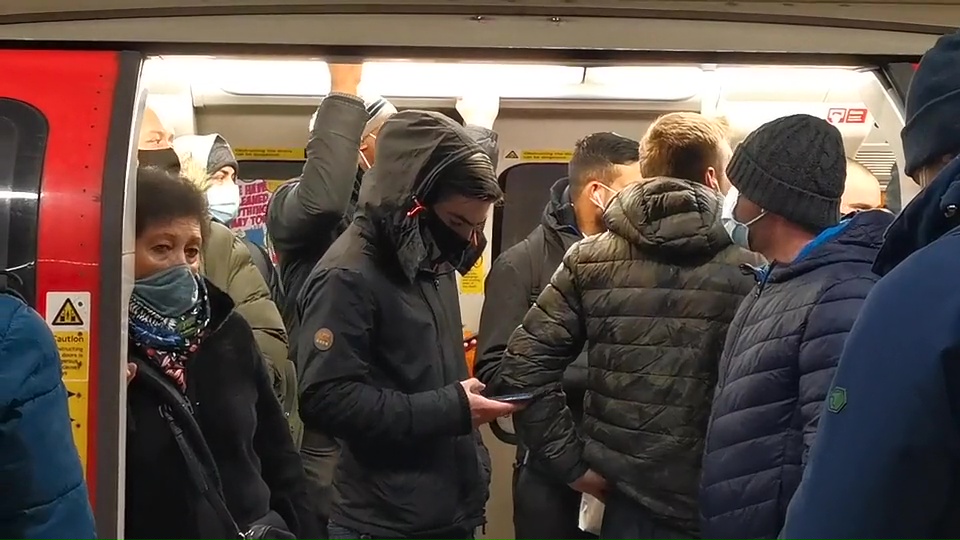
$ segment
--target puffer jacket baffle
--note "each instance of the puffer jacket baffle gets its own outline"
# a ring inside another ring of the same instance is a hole
[[[753,283],[739,268],[741,264],[758,262],[757,256],[733,245],[719,220],[722,199],[714,189],[685,180],[658,177],[628,187],[612,200],[603,217],[609,231],[583,240],[569,250],[560,268],[510,340],[502,371],[503,385],[513,391],[535,391],[540,398],[514,417],[522,440],[564,480],[571,483],[590,468],[616,483],[616,489],[649,511],[655,520],[694,536],[698,534],[696,498],[704,436],[724,337],[739,304]],[[588,373],[581,438],[565,405],[560,385],[562,373],[586,343],[588,347]]]

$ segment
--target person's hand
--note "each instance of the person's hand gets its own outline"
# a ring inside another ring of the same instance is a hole
[[[127,364],[126,371],[126,382],[128,385],[136,375],[137,371],[137,365],[131,362]]]
[[[474,427],[478,427],[484,424],[494,421],[498,418],[508,416],[523,408],[515,404],[499,402],[486,398],[479,393],[485,388],[484,384],[475,378],[459,382],[464,390],[468,399],[472,422]]]
[[[363,64],[331,64],[327,64],[331,81],[331,92],[335,92],[358,96],[358,88],[362,78],[363,68]]]
[[[579,492],[588,494],[603,502],[609,486],[606,480],[592,469],[588,469],[582,476],[570,484],[571,488]]]
[[[470,95],[459,98],[456,104],[456,109],[464,120],[464,124],[478,126],[491,130],[498,116],[500,107],[500,97],[496,95],[484,94],[478,94],[476,95]]]

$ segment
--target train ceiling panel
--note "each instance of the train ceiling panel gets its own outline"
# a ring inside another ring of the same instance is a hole
[[[934,2],[894,0],[847,0],[840,2],[817,0],[795,0],[788,2],[777,0],[728,1],[640,0],[397,0],[390,1],[348,0],[208,0],[201,2],[186,0],[140,0],[135,3],[125,0],[4,0],[0,9],[0,22],[12,23],[182,15],[335,14],[342,13],[450,14],[485,16],[520,15],[559,17],[585,16],[605,17],[637,17],[708,18],[716,20],[805,23],[816,20],[862,28],[909,28],[922,31],[924,27],[944,27],[960,23],[956,9],[957,2]]]

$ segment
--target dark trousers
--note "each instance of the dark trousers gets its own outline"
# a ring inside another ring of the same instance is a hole
[[[331,521],[328,525],[329,539],[334,540],[352,540],[375,539],[381,538],[361,533],[340,525]],[[473,540],[475,537],[473,533],[466,534],[462,533],[446,534],[435,537],[451,540]]]
[[[333,480],[339,456],[339,446],[334,439],[316,431],[306,428],[304,432],[300,453],[307,479],[307,494],[321,528],[325,531],[334,497]]]
[[[561,539],[568,540],[593,539],[597,537],[579,529],[579,514],[582,495],[565,484],[549,477],[532,466],[525,457],[526,452],[521,447],[518,451],[518,459],[513,476],[513,500],[515,539],[520,540],[552,540]]]
[[[606,497],[600,537],[604,540],[663,539],[683,539],[690,538],[690,535],[670,528],[656,522],[647,509],[613,489]]]

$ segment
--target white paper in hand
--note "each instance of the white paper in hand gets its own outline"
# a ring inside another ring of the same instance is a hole
[[[588,494],[584,493],[581,500],[579,520],[579,528],[583,531],[599,536],[601,528],[604,510],[604,504],[594,497]]]

